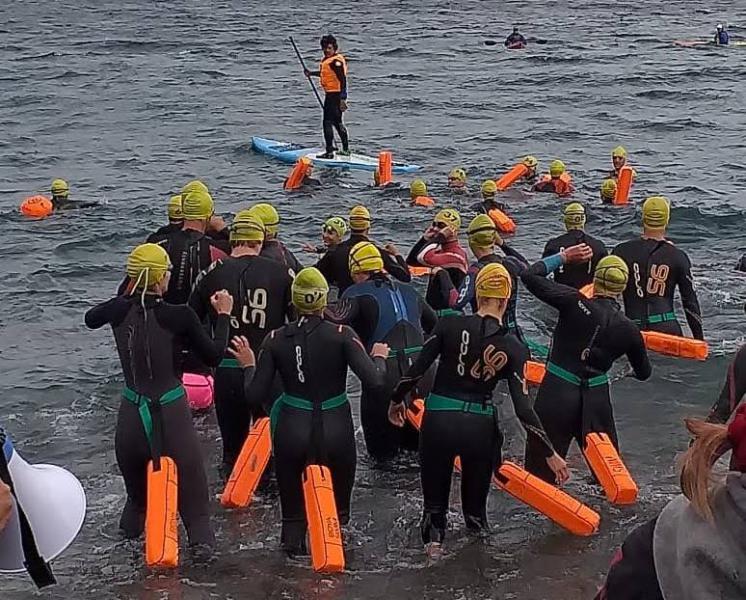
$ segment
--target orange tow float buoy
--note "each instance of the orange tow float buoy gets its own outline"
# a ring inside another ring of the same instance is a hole
[[[638,487],[621,459],[616,449],[606,433],[589,433],[586,437],[586,442],[583,453],[589,465],[601,484],[609,501],[615,504],[625,505],[636,502],[638,493]]]
[[[243,508],[249,505],[270,459],[272,449],[269,418],[264,417],[257,420],[252,426],[246,439],[221,496],[221,506],[228,508]]]
[[[499,231],[503,233],[514,233],[516,230],[516,225],[510,217],[502,211],[496,208],[489,210],[488,214]]]
[[[589,283],[581,288],[579,290],[582,295],[589,299],[594,297],[594,287],[593,283]]]
[[[178,567],[179,556],[178,535],[178,477],[176,463],[169,457],[161,456],[159,460],[161,468],[155,472],[152,459],[148,464],[147,471],[147,490],[145,532],[145,544],[146,564],[150,567]]]
[[[534,361],[526,361],[524,368],[524,377],[528,383],[535,385],[540,385],[542,382],[546,374],[546,367],[544,364]]]
[[[305,179],[311,175],[313,167],[312,162],[309,157],[301,156],[293,167],[288,177],[284,182],[283,189],[290,191],[298,189],[303,185]]]
[[[36,195],[24,199],[20,206],[20,212],[27,217],[38,218],[43,218],[48,216],[53,213],[54,208],[50,199],[41,195]]]
[[[500,177],[496,182],[497,191],[503,191],[509,188],[517,181],[526,175],[530,169],[524,164],[521,163],[516,165],[509,171]]]
[[[345,567],[344,549],[336,505],[331,474],[327,467],[319,465],[310,465],[305,468],[303,475],[303,488],[312,562],[313,567],[316,572],[342,572]]]
[[[391,151],[383,151],[379,153],[379,163],[378,167],[379,181],[378,185],[385,186],[393,181],[393,159]]]
[[[628,166],[623,166],[620,170],[615,195],[613,201],[613,205],[624,205],[629,203],[629,197],[634,174],[634,170]]]
[[[411,405],[407,407],[406,413],[407,419],[412,426],[419,431],[421,429],[422,421],[424,414],[424,400],[417,398],[412,401]]]
[[[431,269],[430,267],[422,266],[409,266],[409,271],[412,276],[417,277],[427,276],[430,275]]]
[[[643,331],[641,332],[647,348],[659,353],[670,356],[698,360],[702,361],[706,360],[709,354],[709,347],[706,341],[678,336],[652,331]]]

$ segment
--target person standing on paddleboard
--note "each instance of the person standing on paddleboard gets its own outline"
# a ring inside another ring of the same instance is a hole
[[[526,47],[527,41],[525,37],[520,33],[518,27],[514,26],[512,33],[507,37],[504,43],[505,47],[511,49],[518,49]]]
[[[303,70],[306,77],[315,76],[320,78],[321,85],[325,92],[325,98],[323,106],[323,129],[326,146],[326,153],[318,158],[330,159],[334,158],[334,134],[332,130],[336,129],[343,145],[342,155],[349,155],[349,141],[347,129],[343,123],[343,114],[347,109],[347,65],[345,57],[338,53],[338,43],[333,35],[324,35],[320,42],[324,57],[320,64],[320,71]]]

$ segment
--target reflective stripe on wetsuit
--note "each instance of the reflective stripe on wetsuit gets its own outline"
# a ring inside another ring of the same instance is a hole
[[[137,406],[148,441],[150,442],[153,429],[153,421],[150,406],[154,402],[149,398],[136,392],[130,388],[124,387],[122,394],[123,398]],[[178,400],[186,395],[185,389],[181,385],[164,393],[158,400],[158,404],[164,406],[169,404]]]
[[[284,405],[301,410],[313,411],[315,403],[296,396],[286,394],[282,394],[276,401],[272,407],[270,414],[270,422],[271,432],[273,437],[280,414]],[[340,407],[348,402],[347,394],[343,393],[326,400],[321,403],[321,410],[329,410]]]
[[[431,411],[446,411],[463,412],[488,416],[495,416],[494,405],[477,402],[468,402],[432,393],[426,398],[425,409]]]
[[[609,383],[608,376],[604,374],[587,379],[583,379],[551,362],[547,362],[546,366],[546,370],[550,373],[563,380],[573,384],[579,387],[585,387],[590,388],[608,384]]]

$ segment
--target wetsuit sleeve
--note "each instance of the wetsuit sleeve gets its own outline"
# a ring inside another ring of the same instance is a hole
[[[735,358],[728,368],[726,379],[719,396],[716,402],[713,406],[707,420],[716,423],[726,423],[733,411],[740,402],[746,392],[746,371],[743,366],[746,366],[746,345],[740,349]]]
[[[208,335],[201,323],[197,315],[191,307],[183,305],[183,320],[184,328],[182,333],[188,340],[190,346],[201,360],[209,366],[217,366],[223,357],[228,343],[230,317],[226,315],[217,315],[214,324],[213,339]]]
[[[529,261],[518,251],[514,248],[510,246],[506,243],[503,243],[500,247],[506,257],[509,257],[516,260],[524,269],[529,267],[530,265]],[[543,258],[547,255],[543,255],[542,258]]]
[[[425,300],[420,297],[418,300],[420,305],[421,311],[420,323],[425,334],[430,334],[434,329],[437,324],[438,319],[436,313]]]
[[[536,262],[523,272],[521,279],[528,290],[535,296],[544,302],[560,310],[570,305],[574,305],[581,295],[577,289],[549,280],[546,276],[557,268],[561,263],[558,255],[553,255]]]
[[[411,280],[411,274],[408,269],[407,264],[401,256],[395,256],[381,249],[381,253],[385,270],[394,278],[405,283],[409,283]]]
[[[523,344],[517,343],[511,353],[510,372],[508,376],[508,385],[516,416],[520,420],[528,435],[535,437],[543,445],[545,458],[550,457],[556,452],[538,416],[533,408],[524,377],[525,364],[530,357],[528,350]]]
[[[406,264],[414,266],[426,266],[419,262],[418,257],[421,251],[428,242],[422,236],[415,244],[410,251],[406,259]]]
[[[340,60],[334,60],[331,64],[331,68],[337,77],[340,83],[340,99],[347,99],[347,77],[345,73],[344,68]]]
[[[704,340],[704,335],[702,323],[701,311],[696,292],[694,288],[693,279],[691,272],[691,264],[687,256],[682,254],[682,265],[681,274],[677,283],[678,285],[686,318],[694,339]]]
[[[445,276],[438,282],[443,293],[449,291],[449,300],[448,305],[455,310],[462,310],[471,303],[475,295],[475,288],[476,278],[480,268],[476,265],[472,265],[468,270],[466,275],[458,290],[454,289],[450,278],[443,270],[437,274],[444,273]]]
[[[337,324],[350,325],[354,323],[360,316],[360,303],[358,297],[347,297],[343,296],[334,306],[328,306],[324,312],[324,319]]]
[[[431,337],[427,339],[422,350],[415,361],[410,367],[396,386],[392,394],[391,401],[394,403],[401,403],[408,392],[414,388],[440,354],[442,342],[442,334],[443,320],[440,320],[436,326]]]
[[[252,405],[259,405],[265,399],[271,396],[271,392],[275,376],[276,367],[273,354],[272,346],[277,331],[273,331],[266,337],[261,346],[257,355],[255,369],[248,368],[244,369],[244,394],[248,403]]]
[[[201,322],[203,323],[211,305],[207,296],[206,273],[204,270],[196,279],[188,300],[188,304],[196,314]]]
[[[438,304],[444,306],[451,306],[455,308],[455,304],[458,299],[458,290],[454,287],[451,279],[448,273],[444,270],[440,270],[432,276],[435,280],[434,285],[430,286],[432,291],[438,290],[434,293],[439,296],[437,299]],[[435,303],[435,298],[428,297],[431,302]]]
[[[445,268],[451,266],[455,263],[465,263],[464,256],[457,253],[444,250],[435,242],[431,242],[432,248],[424,248],[424,252],[421,252],[421,260],[418,259],[419,262],[427,266],[435,267],[438,266]]]
[[[351,369],[359,379],[363,388],[365,389],[383,386],[386,372],[386,363],[384,358],[378,358],[372,359],[367,353],[359,337],[348,327],[340,326],[340,332],[344,337],[344,342],[345,356],[348,364]]]
[[[98,329],[108,324],[117,325],[124,319],[130,307],[129,301],[124,296],[118,296],[88,310],[85,315],[85,323],[88,328],[93,329]]]
[[[627,352],[628,359],[633,369],[635,376],[638,380],[644,381],[648,379],[652,372],[652,367],[648,355],[644,340],[640,332],[636,326],[632,326],[633,334],[634,338],[631,346]]]

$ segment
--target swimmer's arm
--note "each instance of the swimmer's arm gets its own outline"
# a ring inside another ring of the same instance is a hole
[[[200,319],[191,307],[184,305],[182,315],[184,325],[183,334],[187,339],[190,347],[204,363],[215,368],[224,356],[228,342],[229,332],[229,315],[217,314],[214,321],[213,339],[208,335],[201,323]]]
[[[503,242],[500,246],[501,249],[506,256],[511,258],[515,260],[522,268],[527,268],[531,265],[526,258],[517,250],[506,243]]]
[[[744,357],[746,357],[746,345],[740,349],[735,358],[729,365],[726,378],[718,399],[712,408],[707,420],[708,422],[721,423],[726,423],[732,413],[741,401],[746,393],[746,374],[742,366],[745,364]]]
[[[93,329],[97,329],[109,324],[116,326],[124,319],[129,309],[129,303],[125,297],[121,296],[117,296],[88,310],[85,315],[85,323],[88,328]]]
[[[647,380],[652,375],[652,368],[643,338],[636,326],[630,326],[633,331],[632,335],[634,336],[632,344],[627,352],[627,356],[636,378],[641,381]]]
[[[460,287],[456,291],[450,278],[446,272],[440,271],[436,274],[439,276],[443,275],[440,282],[440,289],[449,292],[448,305],[455,310],[462,310],[474,299],[476,277],[478,273],[478,267],[470,267]]]
[[[382,358],[370,358],[358,336],[348,327],[340,326],[340,334],[344,336],[344,349],[347,362],[353,372],[358,378],[364,388],[378,388],[384,385],[386,370],[386,359]]]
[[[194,311],[197,315],[200,321],[203,322],[208,312],[210,305],[209,299],[205,295],[206,286],[205,283],[206,271],[202,271],[197,277],[191,292],[187,303]]]
[[[417,384],[417,383],[424,375],[439,355],[441,350],[441,331],[443,320],[438,322],[432,336],[428,338],[424,345],[422,350],[415,361],[401,379],[392,393],[391,402],[395,404],[401,403],[405,397]]]
[[[382,249],[381,253],[385,269],[391,276],[400,281],[407,283],[411,281],[411,273],[410,273],[406,263],[401,256],[394,256]]]
[[[360,302],[358,297],[346,297],[343,293],[343,296],[335,305],[329,306],[324,310],[324,319],[337,324],[351,325],[360,317]]]
[[[254,406],[263,406],[268,409],[265,402],[271,395],[271,391],[275,375],[276,369],[273,352],[271,347],[277,331],[272,331],[265,339],[260,348],[256,361],[256,368],[244,368],[244,395],[249,405]],[[271,402],[275,398],[270,398]]]
[[[681,273],[678,282],[679,290],[687,322],[694,338],[700,340],[704,339],[701,310],[693,282],[693,277],[691,273],[691,264],[689,260],[686,256],[682,256],[683,262]]]
[[[422,263],[418,260],[418,256],[425,245],[429,243],[424,237],[421,237],[415,244],[410,251],[406,259],[406,264],[414,266],[427,266]]]
[[[521,274],[521,280],[529,291],[535,296],[544,302],[560,310],[569,305],[575,304],[581,295],[575,288],[547,279],[547,275],[554,271],[562,265],[562,259],[558,253],[538,261]]]
[[[418,299],[421,309],[420,324],[425,334],[429,335],[434,329],[437,324],[438,318],[436,313],[425,300],[420,297]]]

